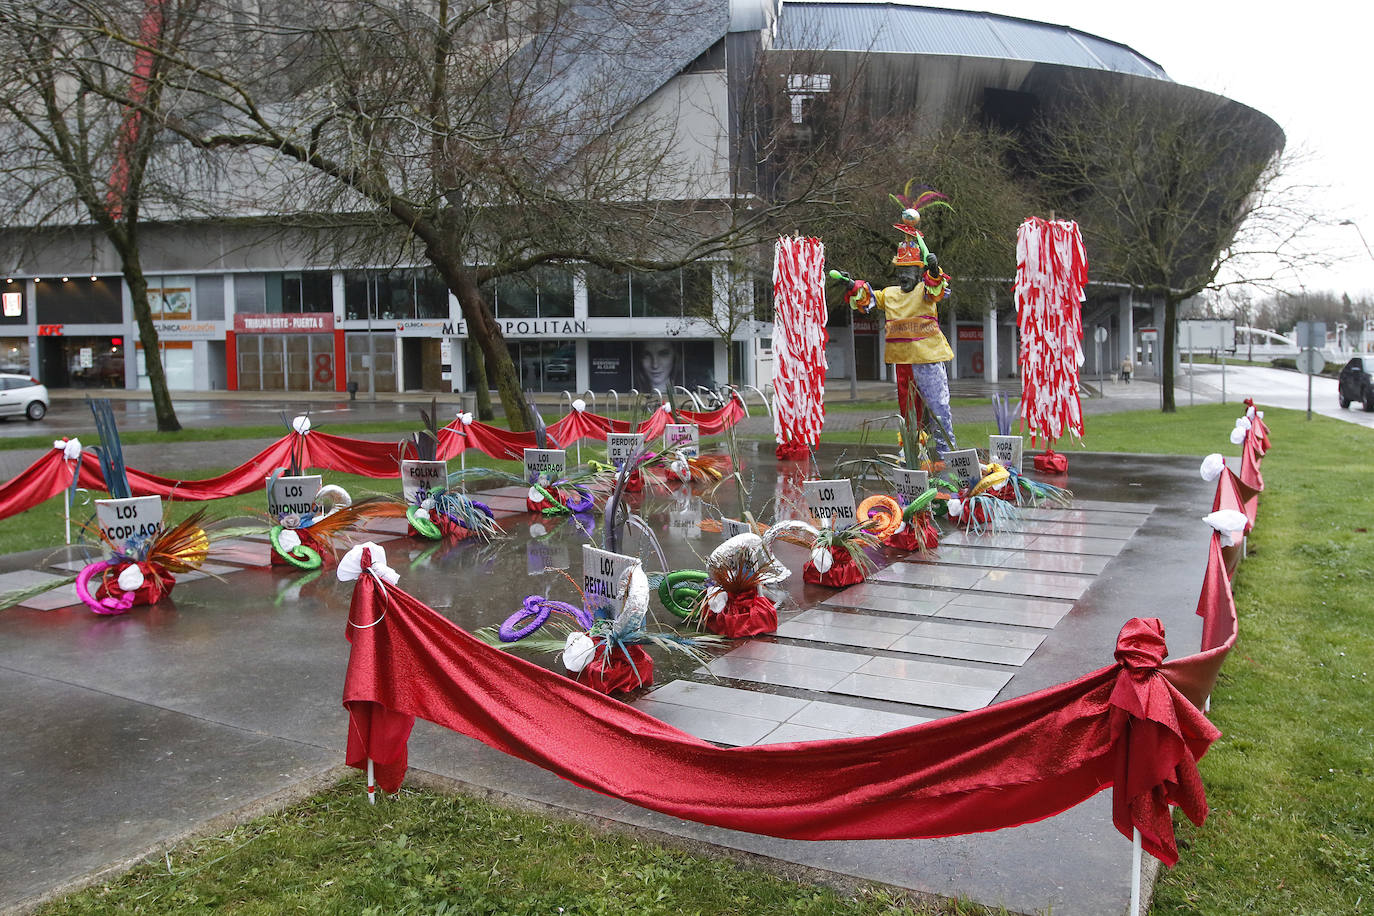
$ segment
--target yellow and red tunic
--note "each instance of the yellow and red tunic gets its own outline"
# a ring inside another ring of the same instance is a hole
[[[911,292],[903,291],[900,286],[891,286],[874,292],[871,297],[876,306],[884,311],[886,316],[886,342],[884,361],[893,364],[925,364],[946,362],[953,359],[953,353],[939,326],[936,304],[948,295],[948,281],[944,277],[933,287],[923,278]],[[869,297],[866,289],[853,301],[856,308],[866,308]]]

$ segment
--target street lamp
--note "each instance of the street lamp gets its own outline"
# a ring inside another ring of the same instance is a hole
[[[1350,226],[1355,229],[1367,253],[1374,261],[1374,254],[1359,227],[1355,222],[1349,219],[1343,219],[1336,225],[1346,226]]]

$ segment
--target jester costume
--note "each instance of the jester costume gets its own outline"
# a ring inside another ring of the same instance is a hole
[[[866,313],[877,307],[886,315],[884,361],[895,366],[899,409],[905,420],[913,406],[919,414],[922,399],[940,424],[939,432],[949,450],[956,448],[950,410],[948,380],[944,364],[952,360],[954,355],[938,324],[937,304],[949,296],[949,277],[939,268],[937,258],[929,250],[919,229],[920,207],[943,202],[942,195],[926,190],[913,200],[903,195],[893,195],[892,199],[905,206],[900,223],[893,226],[906,234],[891,263],[899,269],[898,284],[875,291],[864,281],[855,282],[845,298],[854,308]]]

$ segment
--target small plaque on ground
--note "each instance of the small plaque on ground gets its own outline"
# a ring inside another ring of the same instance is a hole
[[[644,437],[643,433],[609,433],[607,437],[608,460],[610,464],[617,468],[621,468],[625,462],[644,446]]]
[[[989,435],[989,452],[991,460],[1017,472],[1021,474],[1024,449],[1024,441],[1022,436],[1015,436]]]
[[[97,522],[103,537],[113,544],[122,545],[129,539],[150,540],[162,531],[163,523],[163,511],[161,497],[155,495],[120,499],[96,499]]]
[[[403,497],[408,505],[417,505],[433,488],[447,486],[447,463],[439,460],[402,460],[401,465],[401,474]]]
[[[980,464],[976,449],[962,449],[947,452],[942,456],[947,469],[958,481],[961,489],[971,486],[981,478]]]
[[[562,449],[543,449],[525,448],[523,452],[526,481],[532,484],[542,476],[550,483],[564,477],[566,467],[566,451]]]
[[[699,453],[699,428],[694,424],[666,424],[664,431],[665,450],[677,450],[690,457],[696,457]]]
[[[722,540],[727,540],[740,534],[749,533],[753,530],[748,522],[727,518],[721,518],[722,532]]]
[[[322,485],[322,475],[300,475],[298,476],[278,476],[267,480],[268,512],[271,517],[278,520],[287,515],[303,516],[308,514],[318,516],[323,514],[323,506],[316,500]]]
[[[851,480],[846,479],[808,480],[803,482],[803,490],[808,510],[813,517],[837,529],[849,527],[856,523],[857,516]]]
[[[921,495],[929,488],[929,473],[923,470],[914,470],[903,468],[894,468],[891,472],[895,489],[898,494],[908,500],[912,500]]]
[[[603,550],[583,544],[583,590],[589,607],[616,607],[620,597],[618,593],[619,582],[625,571],[641,563],[638,558]]]

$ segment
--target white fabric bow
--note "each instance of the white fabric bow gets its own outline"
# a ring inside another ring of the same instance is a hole
[[[1219,533],[1222,546],[1227,547],[1232,546],[1240,540],[1248,523],[1248,519],[1243,513],[1233,509],[1223,509],[1209,514],[1202,519]]]
[[[1252,427],[1252,423],[1248,416],[1242,416],[1236,420],[1235,425],[1236,427],[1247,431]]]
[[[580,398],[572,401],[571,406],[574,411],[579,412],[584,412],[587,406],[585,400]]]
[[[596,643],[585,633],[575,632],[568,635],[562,655],[562,661],[565,668],[574,673],[580,673],[592,660],[596,650]]]
[[[1244,443],[1247,433],[1247,431],[1238,426],[1231,431],[1230,438],[1231,443],[1235,445],[1240,445]]]
[[[473,414],[470,412],[462,412],[457,415],[457,418],[461,424],[465,426],[470,425],[473,421]]]
[[[64,460],[79,460],[82,453],[82,445],[79,438],[74,437],[66,440],[56,440],[52,443],[54,448],[62,451]]]
[[[291,424],[294,431],[299,434],[303,435],[308,433],[311,428],[311,422],[308,416],[302,415],[294,418]]]
[[[357,580],[363,572],[362,561],[364,551],[370,551],[372,561],[366,572],[393,586],[399,582],[399,574],[386,564],[386,556],[384,548],[372,542],[365,542],[351,548],[339,561],[336,574],[339,581],[345,582]]]
[[[1200,473],[1203,480],[1211,482],[1217,480],[1225,469],[1225,461],[1222,455],[1218,453],[1212,453],[1205,457],[1200,467]]]
[[[145,577],[141,569],[135,564],[131,564],[120,573],[117,580],[119,586],[123,591],[130,592],[135,591],[143,586],[145,582]]]

